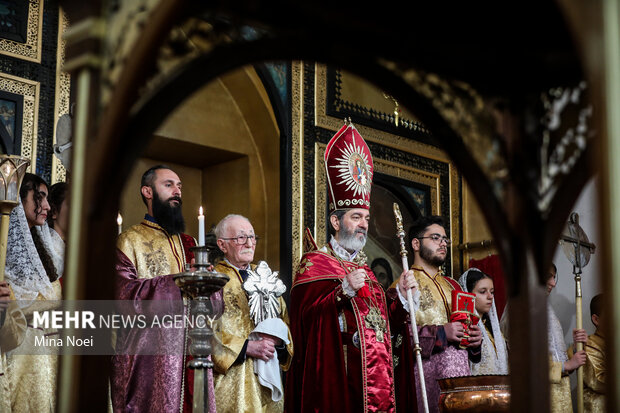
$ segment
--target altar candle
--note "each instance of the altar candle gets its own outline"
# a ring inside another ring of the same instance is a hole
[[[123,220],[119,210],[117,217],[118,234],[120,235],[122,231],[122,224]]]
[[[205,244],[205,226],[204,228],[205,223],[202,205],[199,209],[198,222],[198,245],[200,246],[204,246]]]

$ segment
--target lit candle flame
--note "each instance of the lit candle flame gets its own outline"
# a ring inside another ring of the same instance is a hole
[[[123,221],[122,217],[120,213],[120,211],[117,216],[117,222],[118,226],[121,226]]]
[[[201,205],[199,208],[199,215],[201,215],[202,217],[203,213],[203,209]]]

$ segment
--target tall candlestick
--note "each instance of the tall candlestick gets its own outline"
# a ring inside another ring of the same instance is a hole
[[[204,246],[205,244],[205,218],[203,214],[203,210],[202,205],[199,209],[198,222],[198,246]]]
[[[118,232],[119,236],[122,232],[122,224],[123,220],[119,210],[117,217]]]

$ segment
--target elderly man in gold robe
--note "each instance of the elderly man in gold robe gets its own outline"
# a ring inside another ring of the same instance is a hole
[[[253,262],[257,239],[253,227],[247,218],[239,215],[228,215],[217,224],[215,231],[218,246],[225,256],[224,260],[216,265],[215,271],[228,275],[230,280],[223,289],[224,311],[220,321],[222,337],[222,349],[213,353],[212,357],[215,367],[215,388],[216,402],[219,412],[279,412],[283,411],[282,389],[275,391],[263,385],[257,374],[257,360],[268,362],[276,356],[282,370],[288,369],[293,353],[293,344],[288,328],[289,320],[285,302],[281,296],[277,298],[280,310],[280,317],[286,325],[284,340],[273,335],[255,332],[256,324],[250,313],[249,300],[243,285],[248,275],[248,270],[254,270]]]

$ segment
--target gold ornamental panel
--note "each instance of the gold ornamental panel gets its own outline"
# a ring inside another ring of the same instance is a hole
[[[70,75],[61,69],[65,60],[65,41],[62,36],[67,30],[69,23],[62,8],[59,13],[59,27],[57,43],[56,90],[55,95],[53,145],[57,143],[56,138],[58,120],[63,115],[70,113]],[[57,157],[54,155],[52,159],[51,184],[66,181],[66,169]]]
[[[43,14],[44,0],[28,0],[29,5],[28,12],[26,35],[26,42],[22,43],[12,40],[0,38],[0,54],[6,55],[20,59],[34,62],[41,63],[42,41]]]
[[[23,108],[15,108],[22,111],[21,156],[30,158],[31,162],[28,171],[36,171],[37,125],[38,127],[38,113],[40,90],[40,83],[35,81],[6,74],[0,73],[0,91],[3,91],[22,96],[23,98]]]

